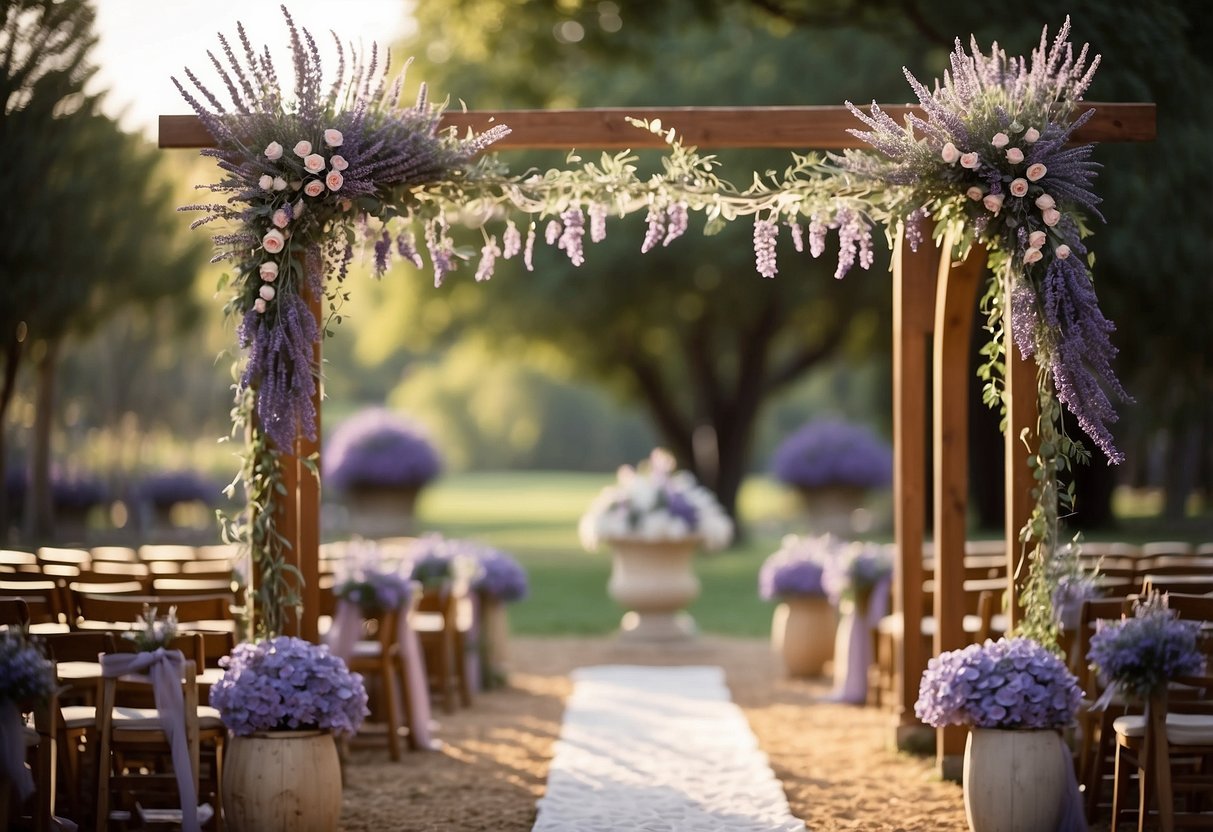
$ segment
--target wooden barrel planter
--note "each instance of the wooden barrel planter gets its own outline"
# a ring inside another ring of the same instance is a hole
[[[238,736],[230,738],[221,787],[225,827],[232,832],[333,832],[337,831],[341,808],[342,786],[339,756],[333,736],[324,730],[259,732],[249,736]]]

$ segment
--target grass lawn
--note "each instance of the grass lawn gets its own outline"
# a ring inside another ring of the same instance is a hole
[[[612,480],[610,475],[554,472],[511,472],[448,475],[423,493],[418,509],[420,530],[482,540],[515,555],[530,574],[531,596],[510,608],[511,628],[518,633],[534,635],[577,634],[608,634],[616,628],[623,611],[605,594],[611,560],[606,550],[590,554],[582,549],[577,536],[577,521],[598,491]],[[779,485],[758,477],[746,483],[742,496],[743,515],[750,519],[751,535],[745,544],[720,553],[700,554],[696,569],[704,589],[691,611],[702,631],[758,637],[769,633],[772,606],[757,596],[757,574],[763,560],[778,547],[783,530],[795,516],[795,502]]]

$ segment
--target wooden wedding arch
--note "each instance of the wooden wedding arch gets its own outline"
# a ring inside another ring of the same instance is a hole
[[[927,440],[929,424],[933,450],[933,535],[935,551],[934,654],[963,647],[967,641],[963,627],[964,557],[968,496],[968,390],[972,373],[969,345],[979,285],[985,266],[985,252],[975,247],[963,262],[951,262],[949,246],[938,248],[926,241],[915,253],[899,239],[893,254],[894,504],[896,558],[892,608],[902,616],[905,633],[919,631],[923,598],[923,550],[927,527]],[[842,106],[800,106],[792,107],[622,108],[451,112],[444,115],[444,126],[481,131],[501,122],[513,132],[493,145],[493,150],[665,148],[662,138],[629,124],[625,118],[657,119],[676,130],[686,145],[704,148],[782,148],[803,151],[868,147],[846,131],[857,126],[856,118]],[[1015,571],[1020,549],[1018,533],[1030,514],[1032,481],[1020,432],[1036,428],[1036,364],[1020,359],[1007,324],[1005,330],[1008,423],[1004,438],[1006,482],[1005,533],[1008,562],[1007,610],[1013,623],[1020,617]],[[294,463],[285,465],[287,486],[295,498],[286,500],[278,527],[291,544],[289,558],[303,575],[302,615],[289,623],[292,633],[317,641],[320,484],[298,461],[319,450],[319,441],[297,438]],[[1075,142],[1144,142],[1156,138],[1155,105],[1146,103],[1084,103],[1096,113],[1073,137]],[[927,660],[919,638],[901,638],[896,660],[898,732],[920,727],[912,709]],[[205,148],[214,142],[195,116],[162,115],[159,120],[160,148]],[[964,732],[940,728],[939,761],[963,754]],[[881,105],[882,109],[898,121],[917,107]],[[314,313],[320,318],[320,298],[312,298]],[[321,410],[318,392],[316,406],[318,436]],[[932,386],[928,414],[927,378]]]

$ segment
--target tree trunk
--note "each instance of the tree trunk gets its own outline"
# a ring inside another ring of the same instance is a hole
[[[58,358],[61,345],[60,339],[49,339],[43,342],[44,348],[36,363],[35,420],[26,508],[26,538],[31,541],[47,540],[53,534],[54,524],[50,477],[50,452]]]
[[[8,499],[7,480],[8,466],[6,436],[3,426],[7,424],[7,415],[15,390],[17,373],[22,355],[22,341],[17,332],[11,332],[6,336],[3,376],[0,382],[0,543],[6,540],[10,526],[10,508]]]

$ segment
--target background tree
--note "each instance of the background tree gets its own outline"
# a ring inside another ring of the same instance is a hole
[[[433,329],[425,321],[439,314],[449,323],[438,330],[437,344],[473,331],[513,352],[537,344],[553,345],[572,360],[581,375],[596,378],[644,405],[667,446],[711,488],[732,514],[743,476],[748,472],[755,427],[764,407],[810,369],[854,351],[887,350],[888,262],[843,281],[833,280],[834,265],[796,253],[784,228],[779,277],[768,281],[755,274],[751,230],[741,224],[711,238],[691,228],[686,237],[641,256],[644,227],[640,220],[610,222],[606,242],[588,246],[585,265],[574,269],[559,251],[538,247],[533,274],[501,268],[491,284],[475,285],[458,275],[437,291],[415,283],[406,303],[381,313],[405,316],[402,341],[416,340]],[[618,31],[608,3],[598,5],[598,16],[584,24],[534,13],[511,15],[497,5],[466,2],[442,8],[426,4],[417,11],[425,42],[410,45],[427,57],[419,71],[434,89],[474,90],[476,108],[787,103],[811,95],[825,102],[881,88],[865,71],[871,57],[859,36],[837,37],[826,50],[808,50],[731,14],[729,26],[674,25],[646,34],[647,50],[624,64],[617,52],[591,44],[586,26],[595,25],[601,38]],[[722,153],[735,176],[789,163],[786,153]],[[551,160],[507,158],[514,169]],[[382,338],[382,330],[363,321],[360,328]]]
[[[940,0],[718,0],[656,4],[634,0],[594,3],[541,0],[522,8],[492,0],[462,0],[458,3],[423,4],[419,12],[427,77],[452,78],[451,89],[476,89],[479,108],[481,90],[499,94],[509,106],[622,105],[626,104],[837,103],[842,99],[903,101],[911,96],[897,71],[905,64],[921,79],[939,76],[954,40],[974,36],[984,50],[995,39],[1013,55],[1028,51],[1046,24],[1055,32],[1062,20],[1055,4],[1034,0],[1009,6],[960,6]],[[1178,518],[1192,490],[1213,491],[1213,345],[1207,334],[1206,312],[1213,304],[1213,283],[1208,277],[1213,241],[1204,230],[1213,218],[1213,203],[1190,195],[1206,193],[1212,185],[1207,140],[1213,124],[1213,102],[1206,93],[1213,76],[1213,27],[1203,6],[1191,0],[1169,0],[1151,5],[1081,0],[1066,9],[1073,19],[1075,42],[1087,41],[1105,58],[1088,97],[1092,100],[1152,101],[1158,104],[1159,134],[1154,144],[1106,145],[1096,151],[1106,168],[1099,185],[1112,234],[1096,226],[1097,282],[1109,317],[1118,323],[1119,373],[1144,407],[1125,406],[1118,440],[1132,452],[1123,472],[1098,462],[1081,470],[1077,522],[1090,526],[1110,519],[1111,482],[1117,477],[1137,485],[1161,477],[1166,485],[1168,517]],[[597,65],[633,61],[631,89],[613,73],[597,77]],[[454,83],[483,77],[465,74],[469,63],[493,67],[485,87]],[[974,430],[973,441],[985,445],[998,465],[998,435]],[[987,503],[999,510],[987,520],[1001,523],[1001,498],[992,490]],[[733,59],[749,73],[717,75]],[[819,56],[822,65],[808,69],[806,55]],[[980,475],[1001,480],[986,466]],[[715,42],[694,33],[713,31]]]
[[[27,359],[34,365],[35,417],[26,494],[27,535],[38,540],[52,531],[49,479],[51,435],[55,412],[56,372],[68,339],[85,337],[118,311],[132,305],[157,307],[156,314],[178,330],[192,323],[198,311],[186,291],[205,258],[205,240],[183,240],[170,186],[160,172],[158,151],[139,138],[123,133],[114,121],[95,112],[95,102],[79,92],[87,71],[87,50],[92,44],[92,11],[79,3],[25,2],[22,14],[6,21],[7,50],[16,62],[31,49],[39,62],[58,63],[37,50],[58,47],[60,34],[83,47],[78,53],[63,42],[64,58],[77,69],[67,76],[43,75],[27,95],[13,92],[13,101],[25,100],[25,106],[5,121],[13,130],[4,140],[23,161],[30,147],[33,164],[16,166],[29,182],[3,210],[12,214],[14,246],[5,248],[4,327],[9,336],[4,401],[10,400],[20,364]]]

